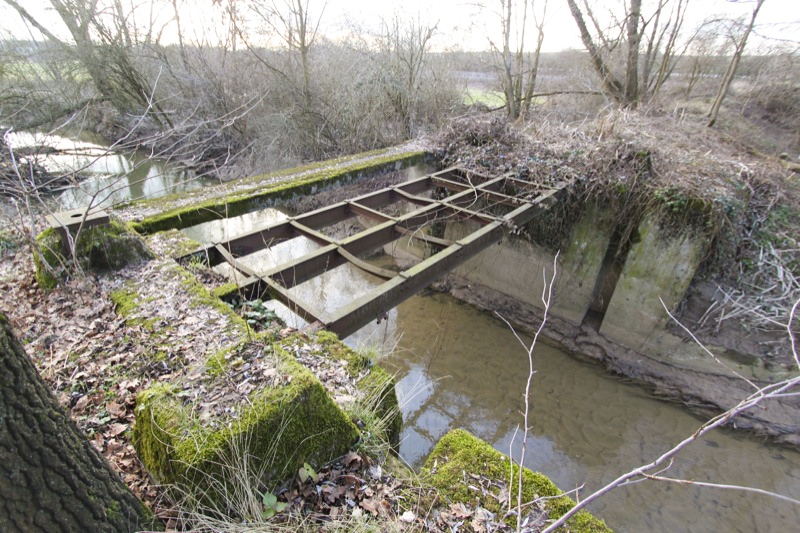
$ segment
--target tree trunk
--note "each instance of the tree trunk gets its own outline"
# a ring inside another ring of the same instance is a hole
[[[154,527],[154,518],[124,484],[61,408],[15,337],[6,318],[0,314],[0,531],[7,532],[128,532]]]
[[[589,53],[594,68],[600,78],[606,93],[619,103],[626,103],[626,99],[625,88],[621,82],[613,76],[608,66],[601,56],[585,24],[581,10],[577,5],[574,0],[567,0],[572,15],[580,31],[583,44]]]
[[[723,101],[727,94],[731,84],[734,78],[749,35],[754,26],[757,15],[765,0],[759,0],[753,11],[751,20],[734,52],[733,57],[724,76],[714,102],[708,115],[709,120],[706,126],[713,127],[717,119]]]
[[[641,35],[639,31],[639,20],[641,16],[641,0],[631,0],[630,9],[627,22],[627,42],[628,48],[627,52],[626,83],[625,98],[627,103],[633,107],[637,106],[639,98],[639,77],[638,73],[639,55],[639,50]]]

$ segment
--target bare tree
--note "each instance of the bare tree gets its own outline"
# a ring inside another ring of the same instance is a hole
[[[306,109],[311,108],[310,71],[310,52],[319,35],[319,25],[328,2],[323,2],[320,12],[316,20],[312,19],[310,5],[312,0],[283,0],[279,2],[275,0],[253,0],[250,4],[250,9],[286,46],[290,50],[299,54],[302,74],[302,93]]]
[[[404,19],[398,12],[389,20],[382,20],[382,32],[380,36],[381,60],[384,64],[386,75],[385,87],[390,100],[398,114],[403,127],[403,137],[412,138],[416,104],[421,79],[430,51],[430,43],[438,27],[439,22],[432,23],[423,21],[420,15]]]
[[[643,13],[641,0],[626,1],[622,18],[611,13],[611,25],[604,29],[588,3],[584,0],[582,9],[575,0],[567,0],[572,15],[580,31],[582,42],[589,53],[592,64],[601,81],[604,91],[619,104],[636,107],[644,97],[650,98],[656,94],[671,74],[678,56],[678,41],[690,0],[658,0],[651,15]],[[614,72],[613,60],[619,49],[625,52],[625,68],[621,75]],[[586,16],[592,24],[595,36],[590,30],[586,22]],[[641,51],[642,44],[646,44],[643,58]],[[666,7],[671,4],[671,10],[666,15]]]
[[[147,109],[151,117],[160,125],[171,125],[170,119],[157,102],[151,102],[152,86],[135,66],[130,52],[132,43],[127,20],[128,16],[118,1],[107,9],[97,0],[50,0],[51,5],[68,30],[73,43],[66,42],[60,39],[43,24],[29,13],[17,0],[3,0],[10,6],[15,9],[21,18],[36,29],[46,38],[63,49],[74,52],[76,58],[86,70],[100,96],[113,105],[123,114],[133,111],[137,113]]]
[[[737,71],[748,38],[755,24],[756,18],[765,0],[756,0],[756,4],[754,8],[748,25],[744,27],[740,37],[735,40],[736,44],[732,59],[725,73],[714,101],[708,115],[707,127],[713,127],[718,117],[719,111]]]
[[[499,59],[501,85],[505,96],[507,115],[512,119],[523,117],[529,110],[532,101],[540,63],[540,55],[544,37],[544,20],[547,10],[547,0],[522,0],[522,6],[515,6],[513,0],[499,0],[499,10],[495,11],[501,26],[501,45],[489,38],[490,46]],[[533,53],[526,52],[526,35],[531,19],[538,35]],[[535,10],[540,7],[540,14]]]

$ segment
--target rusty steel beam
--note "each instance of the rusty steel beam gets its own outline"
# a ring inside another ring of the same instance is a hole
[[[478,230],[467,237],[458,241],[444,250],[401,273],[333,314],[325,323],[326,328],[344,338],[358,330],[369,321],[393,308],[452,269],[491,245],[502,240],[504,223],[496,221]]]
[[[356,214],[377,220],[381,222],[392,221],[397,221],[397,218],[388,215],[360,204],[354,201],[349,201],[348,203],[352,211]]]
[[[369,273],[389,280],[334,314],[324,323],[326,327],[344,337],[395,306],[452,269],[502,238],[505,231],[528,222],[566,192],[565,188],[551,189],[532,200],[522,200],[498,192],[506,182],[516,187],[540,187],[506,176],[492,178],[451,168],[393,187],[389,187],[240,236],[222,245],[206,247],[205,253],[210,260],[227,261],[248,277],[239,287],[248,295],[269,293],[295,310],[306,320],[318,326],[323,323],[315,311],[290,295],[289,289],[348,262]],[[302,235],[322,245],[319,249],[276,267],[260,275],[238,262],[230,251],[233,245],[243,249],[255,246],[257,239],[261,239],[262,249],[266,238],[285,240]],[[368,263],[357,256],[396,240],[403,234],[443,249],[431,257],[399,274]],[[477,220],[483,227],[463,239],[454,242],[426,235],[418,230],[428,224],[444,217]],[[378,221],[378,225],[338,241],[315,230],[356,215],[366,216]],[[489,215],[471,210],[467,207],[478,201],[511,206],[513,210],[504,216]],[[393,217],[380,212],[379,208],[400,201],[405,201],[422,206],[402,216]],[[418,195],[436,187],[457,191],[443,200],[432,200]]]
[[[236,259],[226,250],[221,245],[217,245],[218,251],[231,266],[248,277],[248,279],[257,279],[258,283],[252,285],[250,290],[258,293],[259,297],[265,293],[269,293],[271,297],[280,301],[296,314],[305,320],[310,323],[319,322],[319,314],[309,306],[293,296],[285,289],[270,279],[261,277],[253,270]],[[247,299],[254,299],[251,294]]]
[[[394,241],[399,237],[398,227],[413,230],[436,218],[436,209],[444,209],[438,205],[434,204],[419,209],[407,214],[395,221],[387,221],[340,241],[338,246],[334,244],[330,244],[285,264],[279,266],[264,273],[264,277],[270,277],[285,287],[290,288],[306,281],[328,270],[338,267],[348,260],[336,250],[340,247],[353,256],[357,256]]]
[[[356,215],[348,202],[341,202],[297,216],[245,233],[225,242],[209,244],[178,259],[181,264],[193,258],[202,258],[211,268],[225,261],[216,251],[216,244],[221,244],[236,257],[242,257],[287,240],[303,235],[293,224],[293,221],[309,229],[316,230],[329,225],[346,220]],[[401,200],[392,186],[358,197],[353,200],[371,209],[375,209]],[[402,184],[403,190],[411,192],[423,192],[432,187],[430,177],[424,176]]]
[[[461,191],[470,190],[475,192],[477,196],[488,198],[495,201],[495,203],[500,203],[514,207],[521,205],[525,201],[520,199],[486,189],[481,186],[479,186],[473,189],[458,183],[448,180],[436,177],[434,177],[433,181],[435,185],[444,187],[450,190]]]
[[[297,233],[323,246],[330,244],[339,244],[335,239],[331,238],[324,234],[308,227],[300,223],[295,219],[290,221],[290,223]]]
[[[417,230],[410,230],[399,226],[395,229],[403,235],[422,242],[426,244],[441,248],[445,248],[453,244],[453,241],[436,237]]]

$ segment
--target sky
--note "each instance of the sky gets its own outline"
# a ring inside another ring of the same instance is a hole
[[[391,18],[395,12],[404,17],[417,16],[432,23],[438,22],[438,35],[434,46],[440,50],[485,50],[489,48],[489,39],[498,40],[500,35],[500,21],[495,11],[501,0],[406,0],[391,2],[376,0],[327,0],[310,0],[312,14],[318,15],[325,4],[321,28],[327,37],[335,39],[350,32],[354,25],[368,29],[376,27],[382,18]],[[758,17],[758,33],[775,38],[800,41],[800,0],[766,0]],[[578,31],[565,0],[549,0],[545,20],[545,32],[544,51],[554,51],[582,47]],[[691,0],[685,28],[691,30],[707,17],[716,15],[739,16],[750,14],[753,3],[746,0],[734,2],[726,0]],[[45,23],[49,29],[61,35],[64,31],[58,19],[49,7],[48,0],[24,0],[22,4]],[[7,33],[19,38],[29,38],[30,34],[12,9],[3,4],[0,10],[0,25]],[[210,13],[211,0],[186,0],[187,20],[201,13]],[[621,0],[589,0],[599,18],[611,10],[619,13]],[[123,4],[138,3],[140,13],[150,14],[150,0],[123,0]],[[748,45],[751,49],[760,45],[756,36]],[[536,0],[537,13],[543,4],[543,0]],[[645,10],[654,0],[644,0]],[[477,7],[480,2],[485,8]]]
[[[400,3],[404,14],[421,14],[424,18],[439,22],[440,36],[439,47],[458,44],[463,48],[471,50],[483,50],[487,48],[489,35],[495,40],[500,38],[500,23],[496,12],[501,0],[404,0]],[[759,32],[772,37],[790,39],[800,42],[800,0],[766,0],[758,16]],[[545,21],[545,38],[543,49],[549,52],[582,48],[579,32],[565,0],[548,0]],[[357,16],[364,20],[372,20],[392,16],[391,3],[372,0],[329,0],[325,13],[334,27],[340,21]],[[735,2],[724,0],[690,0],[685,29],[693,29],[707,18],[715,16],[749,16],[752,12],[753,3],[746,0]],[[589,4],[594,8],[598,18],[609,11],[620,12],[621,0],[590,0]],[[543,0],[535,0],[537,13],[543,4]],[[653,0],[644,0],[644,9],[653,4]],[[487,7],[481,10],[475,6],[481,2]]]

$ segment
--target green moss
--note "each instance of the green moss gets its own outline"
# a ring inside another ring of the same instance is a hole
[[[314,354],[334,359],[347,361],[348,371],[352,377],[358,377],[364,374],[356,384],[367,403],[364,407],[373,412],[380,421],[380,425],[384,428],[386,441],[394,448],[399,444],[399,438],[402,427],[402,417],[395,389],[395,381],[386,371],[379,367],[373,365],[373,361],[365,355],[354,351],[340,341],[335,333],[324,330],[320,330],[312,334],[309,339],[311,343],[320,345],[320,349]],[[295,339],[305,342],[306,338],[304,334],[299,333],[282,340],[281,344],[285,345],[292,344]]]
[[[192,307],[205,306],[213,307],[222,314],[227,315],[233,323],[239,327],[244,334],[252,334],[252,330],[245,320],[240,316],[228,305],[218,297],[209,292],[207,288],[185,269],[178,266],[177,271],[181,278],[181,283],[191,299],[191,303]]]
[[[117,521],[120,516],[120,504],[116,501],[112,501],[109,505],[106,510],[107,516],[111,522]]]
[[[200,492],[219,505],[224,505],[223,489],[232,482],[230,469],[243,457],[251,457],[253,473],[263,468],[265,484],[273,483],[296,471],[303,463],[322,464],[342,455],[358,438],[358,430],[332,400],[320,382],[308,371],[287,354],[278,349],[274,351],[280,359],[281,371],[292,377],[289,385],[273,388],[267,387],[251,395],[249,401],[226,419],[217,420],[217,430],[191,417],[191,405],[180,402],[174,388],[158,385],[141,392],[137,397],[136,419],[133,442],[146,468],[162,483],[176,484],[196,494]]]
[[[174,228],[178,229],[188,227],[212,220],[238,216],[264,206],[268,203],[317,192],[320,187],[327,187],[343,181],[352,180],[367,175],[415,164],[427,158],[426,152],[406,152],[357,162],[350,165],[332,169],[328,168],[306,174],[295,179],[265,186],[261,185],[233,195],[214,198],[189,206],[169,210],[146,218],[139,223],[142,231],[150,233]],[[249,179],[254,182],[304,172],[302,167]],[[323,162],[327,166],[332,162]]]
[[[175,258],[178,258],[196,251],[203,245],[193,239],[184,233],[176,229],[172,229],[153,234],[146,237],[146,241],[152,248],[157,249],[165,255]]]
[[[82,230],[75,245],[75,250],[80,268],[87,271],[100,272],[120,269],[133,262],[152,258],[152,254],[137,235],[124,224],[113,220],[107,225],[90,227]],[[73,259],[63,242],[59,232],[53,228],[49,228],[37,236],[38,253],[34,251],[34,262],[37,281],[43,289],[49,289],[55,287],[60,279],[68,276],[74,267]],[[49,270],[44,263],[50,266]]]
[[[376,366],[358,383],[359,389],[364,392],[365,397],[372,399],[374,403],[374,410],[385,426],[386,440],[396,451],[399,445],[399,439],[402,428],[402,415],[396,393],[394,378],[381,368]]]
[[[36,240],[38,251],[34,250],[33,255],[35,274],[38,285],[44,290],[49,290],[58,286],[58,280],[54,273],[57,275],[66,271],[68,265],[64,262],[67,255],[67,251],[61,239],[56,230],[52,228],[48,228],[37,236]]]
[[[239,292],[239,288],[237,284],[233,283],[227,283],[215,288],[211,291],[211,295],[216,298],[220,299],[224,301],[228,301],[238,296]]]
[[[451,431],[440,440],[426,461],[421,473],[422,478],[438,489],[443,496],[451,501],[468,503],[481,506],[492,512],[502,514],[505,505],[494,498],[499,494],[500,488],[493,485],[488,489],[493,495],[486,494],[470,489],[464,481],[464,472],[477,474],[507,486],[510,479],[511,467],[507,456],[493,449],[490,445],[461,429]],[[522,472],[523,485],[522,496],[523,503],[532,501],[538,497],[548,497],[557,496],[563,493],[545,476],[523,467]],[[586,511],[580,511],[566,523],[571,532],[611,532],[602,520],[598,520]],[[546,500],[545,507],[551,519],[557,519],[572,508],[575,503],[570,497],[563,496]],[[520,468],[514,464],[513,478],[512,503],[515,507],[517,501],[516,484],[520,474]]]
[[[124,317],[128,317],[134,312],[137,307],[138,295],[131,287],[125,287],[117,290],[111,293],[111,301],[115,304],[117,312]]]

